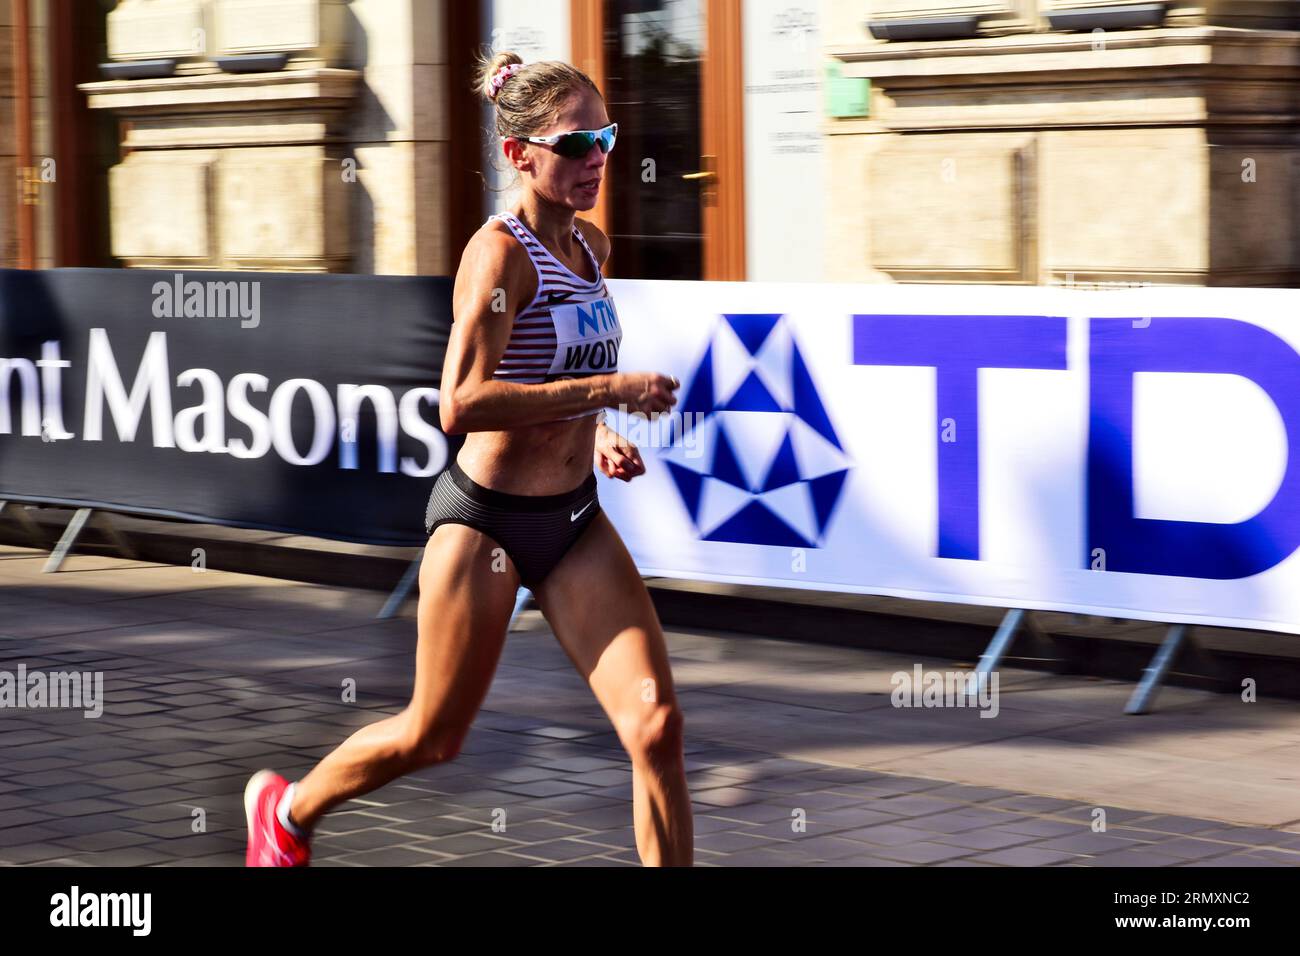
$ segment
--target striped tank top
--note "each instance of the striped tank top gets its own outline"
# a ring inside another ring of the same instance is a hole
[[[572,232],[586,253],[596,277],[593,282],[582,278],[561,263],[514,214],[507,212],[490,217],[504,222],[524,246],[537,271],[538,291],[528,305],[516,315],[508,344],[492,378],[529,384],[617,371],[622,332],[619,319],[596,258],[576,223]],[[568,418],[583,418],[593,412],[584,412]]]

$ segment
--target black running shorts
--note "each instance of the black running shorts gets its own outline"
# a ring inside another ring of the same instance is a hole
[[[436,481],[426,508],[425,527],[430,536],[442,524],[460,524],[474,528],[497,542],[514,564],[524,586],[534,590],[574,543],[600,509],[594,472],[578,487],[568,492],[553,495],[537,496],[508,494],[484,487],[473,481],[453,460]]]

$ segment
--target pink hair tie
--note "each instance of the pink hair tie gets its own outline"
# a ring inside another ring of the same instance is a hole
[[[507,79],[513,76],[523,68],[523,64],[513,63],[502,67],[489,81],[489,94],[490,98],[495,99]]]

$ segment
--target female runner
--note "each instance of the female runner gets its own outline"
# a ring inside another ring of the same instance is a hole
[[[599,505],[593,462],[608,476],[628,481],[646,470],[636,448],[602,423],[606,406],[651,415],[670,410],[679,381],[663,374],[617,372],[621,325],[600,271],[611,245],[600,229],[574,215],[594,207],[617,130],[593,81],[572,66],[552,61],[523,65],[517,54],[503,53],[480,65],[479,89],[493,104],[504,153],[523,181],[515,210],[489,218],[463,251],[454,287],[452,328],[441,382],[440,419],[445,433],[467,435],[459,454],[435,482],[425,517],[430,537],[421,563],[415,684],[411,701],[404,711],[359,730],[295,784],[266,769],[253,776],[245,790],[249,866],[301,866],[310,860],[310,833],[324,812],[408,773],[456,757],[488,689],[503,647],[517,589],[528,586],[568,657],[587,681],[632,761],[633,817],[637,850],[644,865],[692,865],[693,828],[683,755],[683,726],[660,622],[632,557]]]

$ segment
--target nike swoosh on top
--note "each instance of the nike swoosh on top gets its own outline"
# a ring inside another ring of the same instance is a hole
[[[571,512],[571,522],[576,521],[578,517],[579,517],[590,507],[593,502],[588,502],[583,508],[576,512]]]
[[[567,301],[573,297],[575,293],[571,292],[561,292],[563,293],[550,292],[548,295],[548,305],[560,304]]]

